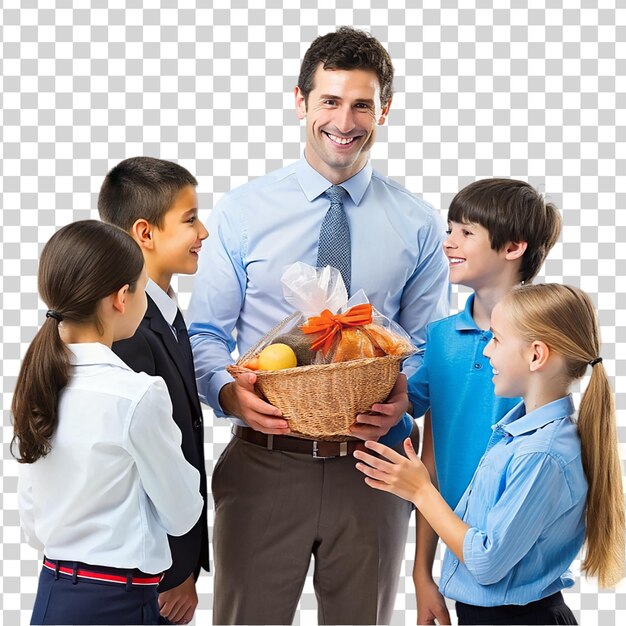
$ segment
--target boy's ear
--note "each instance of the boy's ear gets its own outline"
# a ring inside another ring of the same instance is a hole
[[[523,242],[509,242],[505,247],[506,256],[504,257],[508,260],[513,260],[521,258],[525,252],[528,246],[527,242],[521,241]]]
[[[534,341],[530,347],[530,361],[529,365],[531,373],[540,369],[546,364],[546,363],[550,355],[550,349],[543,341]]]
[[[131,235],[142,249],[152,250],[154,243],[152,238],[153,226],[147,220],[141,218],[136,220],[131,229]]]

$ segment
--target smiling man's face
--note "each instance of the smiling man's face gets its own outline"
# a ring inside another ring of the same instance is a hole
[[[296,108],[299,119],[306,119],[307,135],[305,153],[308,163],[332,183],[338,184],[350,178],[360,171],[367,161],[376,136],[376,126],[384,123],[391,103],[381,106],[379,81],[374,71],[360,70],[325,70],[320,63],[315,73],[313,87],[306,101],[299,87],[295,88]]]

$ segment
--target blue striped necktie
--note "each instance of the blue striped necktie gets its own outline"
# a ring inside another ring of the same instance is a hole
[[[346,193],[344,187],[333,185],[323,193],[330,199],[330,206],[325,216],[320,229],[318,248],[317,267],[322,268],[329,265],[339,270],[342,276],[349,297],[350,294],[351,278],[351,250],[350,229],[346,213],[344,209],[342,197]]]

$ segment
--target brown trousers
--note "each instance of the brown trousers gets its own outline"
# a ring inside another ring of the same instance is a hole
[[[318,604],[319,624],[388,624],[391,618],[406,541],[411,504],[390,494],[367,487],[351,456],[327,459],[316,459],[307,455],[266,449],[233,437],[214,468],[212,489],[215,502],[214,547],[215,575],[213,624],[292,624],[312,556],[314,560],[314,586]]]

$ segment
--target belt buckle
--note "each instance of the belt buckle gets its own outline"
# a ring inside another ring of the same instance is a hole
[[[312,455],[314,459],[323,459],[327,457],[320,456],[318,453],[318,441],[314,439],[313,444],[313,448]]]
[[[312,454],[313,458],[318,459],[334,458],[339,457],[343,457],[348,455],[348,442],[346,441],[339,442],[339,454],[333,455],[324,456],[319,454],[318,440],[313,440],[313,449]]]

